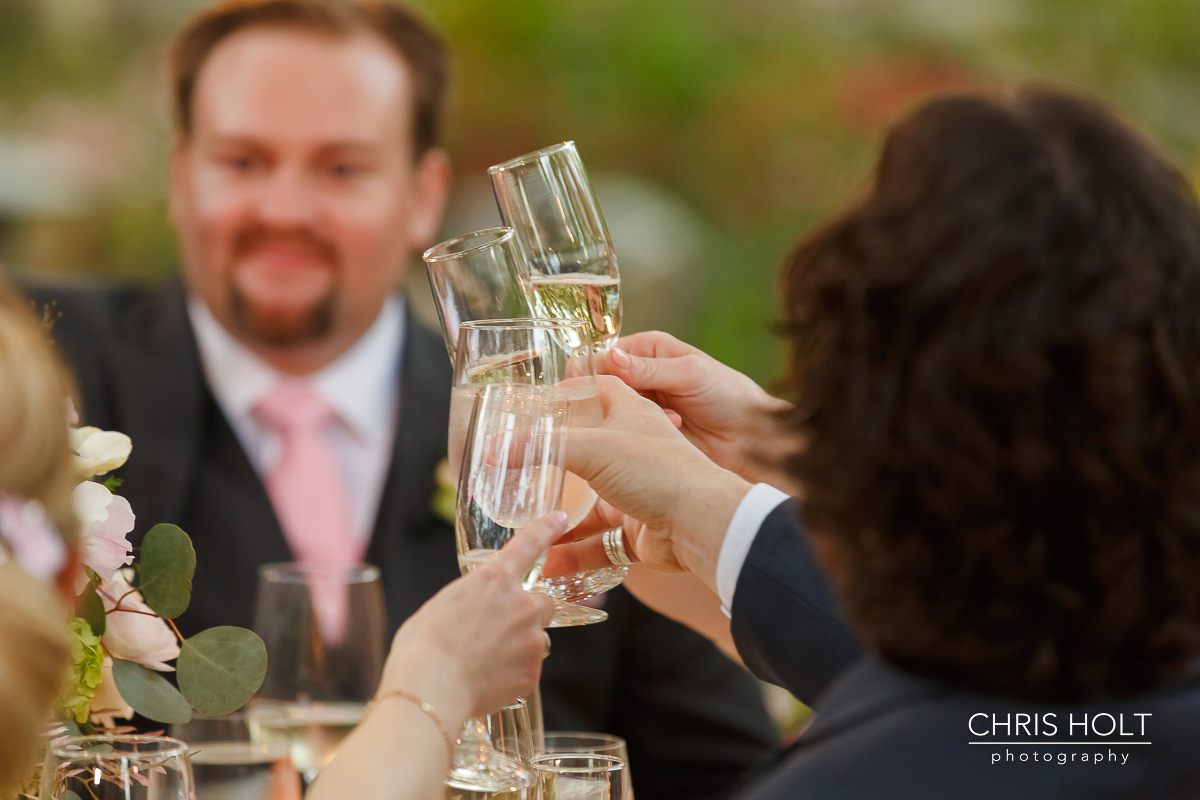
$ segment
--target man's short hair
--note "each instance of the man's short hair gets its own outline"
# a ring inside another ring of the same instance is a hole
[[[1035,86],[999,96],[951,96],[930,101],[894,127],[887,139],[871,190],[858,206],[802,242],[786,270],[785,291],[797,404],[794,420],[805,446],[788,464],[804,487],[805,515],[815,534],[835,544],[845,568],[840,592],[857,630],[885,658],[918,674],[994,693],[1060,701],[1148,691],[1179,674],[1200,649],[1200,217],[1192,187],[1159,149],[1096,102],[1071,92]]]
[[[441,38],[411,10],[386,0],[225,0],[199,14],[177,36],[171,52],[171,73],[175,118],[180,132],[186,137],[192,130],[194,93],[199,75],[208,57],[219,43],[234,33],[252,27],[291,28],[334,36],[345,36],[358,32],[374,34],[393,48],[409,68],[413,87],[412,129],[415,154],[419,156],[438,143],[448,72],[446,51]]]

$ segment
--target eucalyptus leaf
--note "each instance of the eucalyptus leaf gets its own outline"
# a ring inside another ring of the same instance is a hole
[[[143,540],[138,569],[140,577],[139,589],[146,604],[163,618],[174,619],[188,607],[196,559],[190,538],[178,526],[167,524],[157,524],[147,533]]]
[[[158,673],[134,662],[121,659],[113,659],[113,678],[120,695],[136,711],[144,716],[157,721],[171,724],[188,722],[191,718],[192,709],[181,693]]]
[[[206,715],[220,715],[233,712],[246,703],[260,686],[266,674],[267,658],[265,645],[257,635],[247,629],[229,626],[221,626],[208,629],[189,638],[182,643],[180,655],[176,663],[179,688],[195,710]]]
[[[103,603],[95,587],[94,582],[90,582],[78,601],[77,606],[78,616],[85,621],[97,637],[103,636],[106,630],[106,615]]]

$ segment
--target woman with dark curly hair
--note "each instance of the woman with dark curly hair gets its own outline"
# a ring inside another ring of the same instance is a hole
[[[898,123],[888,135],[872,186],[861,202],[801,242],[784,270],[785,332],[791,344],[788,475],[802,499],[803,524],[778,491],[757,484],[764,464],[743,454],[780,405],[729,368],[660,333],[630,336],[609,356],[611,372],[671,412],[680,430],[653,404],[614,378],[604,379],[605,425],[572,433],[570,465],[626,516],[626,553],[656,568],[693,571],[731,608],[734,640],[750,668],[817,704],[817,719],[774,773],[752,786],[747,797],[1045,797],[1200,798],[1200,212],[1189,184],[1154,145],[1093,101],[1059,89],[1028,87],[998,94],[950,96],[930,101]],[[605,562],[603,546],[585,537],[554,555],[560,566]],[[844,614],[866,654],[840,624]],[[833,579],[831,595],[816,563]]]

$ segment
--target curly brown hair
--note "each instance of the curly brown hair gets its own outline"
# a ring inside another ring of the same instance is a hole
[[[832,543],[846,565],[840,588],[849,614],[868,644],[890,661],[913,672],[981,690],[1038,699],[1071,700],[1148,690],[1171,678],[1200,648],[1200,212],[1189,184],[1156,147],[1092,99],[1049,87],[1025,87],[997,95],[948,96],[928,102],[897,124],[888,135],[872,186],[862,202],[800,243],[785,269],[786,316],[796,408],[792,419],[806,445],[787,465],[804,486],[805,515],[816,535]]]

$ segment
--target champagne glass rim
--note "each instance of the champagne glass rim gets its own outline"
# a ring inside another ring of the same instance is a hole
[[[489,167],[488,170],[489,174],[494,174],[515,168],[568,149],[575,150],[575,144],[574,140],[566,140],[511,159]]]
[[[275,562],[259,566],[260,578],[278,583],[302,583],[311,578],[345,577],[349,584],[369,583],[378,580],[380,572],[376,566],[368,564],[358,564],[344,565],[325,563]]]
[[[514,318],[464,321],[459,324],[460,329],[481,330],[515,330],[540,328],[553,329],[585,329],[585,323],[581,320],[574,320],[530,317],[532,318]]]
[[[590,753],[547,753],[535,755],[531,760],[531,764],[537,769],[565,775],[620,771],[626,768],[626,761],[618,756]],[[582,762],[575,765],[551,762],[573,761]]]
[[[501,226],[477,230],[448,239],[429,248],[423,253],[423,259],[427,262],[436,262],[480,251],[499,243],[512,239],[514,235],[514,228]],[[452,249],[453,246],[465,244],[475,239],[484,240],[477,244],[471,244]]]
[[[88,749],[101,745],[125,744],[145,747],[145,749],[125,750],[116,751],[124,758],[132,759],[141,756],[160,758],[186,755],[189,748],[187,743],[174,737],[142,734],[91,734],[66,737],[54,740],[49,744],[50,752],[57,758],[67,761],[86,759],[91,760],[104,755],[111,751],[98,752]]]

